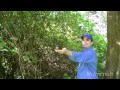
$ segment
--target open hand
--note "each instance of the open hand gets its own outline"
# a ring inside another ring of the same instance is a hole
[[[56,47],[55,52],[61,53],[59,54],[64,54],[66,50],[66,48],[62,48],[62,50],[61,50],[57,48]]]

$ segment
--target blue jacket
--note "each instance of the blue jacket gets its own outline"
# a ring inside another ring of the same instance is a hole
[[[93,48],[92,46],[80,52],[76,52],[72,51],[72,56],[68,58],[71,60],[75,62],[78,62],[79,63],[78,68],[77,75],[77,79],[98,79],[97,72],[97,57],[96,52]]]

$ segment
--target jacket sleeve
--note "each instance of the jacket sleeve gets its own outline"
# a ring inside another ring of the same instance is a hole
[[[72,61],[77,62],[89,63],[87,62],[96,62],[97,57],[96,59],[96,53],[92,51],[80,52],[76,52],[72,51],[72,56],[68,58]]]

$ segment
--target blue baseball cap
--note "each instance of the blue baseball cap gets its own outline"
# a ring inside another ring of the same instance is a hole
[[[92,40],[93,42],[93,38],[91,34],[86,34],[82,35],[81,39],[83,39],[83,37],[86,37]]]

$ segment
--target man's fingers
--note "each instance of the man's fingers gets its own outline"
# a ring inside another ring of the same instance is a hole
[[[62,54],[63,52],[63,50],[56,50],[54,51]]]
[[[55,49],[56,52],[60,52],[62,50],[59,50]]]
[[[55,49],[56,52],[60,52],[62,50]]]
[[[59,50],[55,49],[55,53],[56,52]]]

